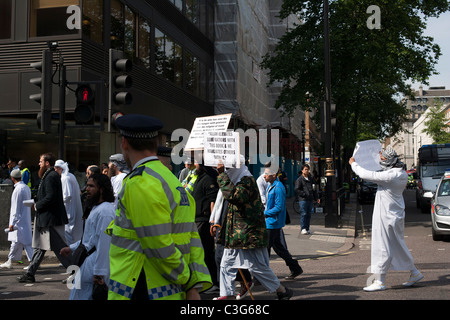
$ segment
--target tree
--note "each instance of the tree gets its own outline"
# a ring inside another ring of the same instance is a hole
[[[353,148],[358,135],[365,131],[381,139],[399,132],[407,114],[406,108],[401,103],[400,95],[408,96],[412,95],[411,87],[407,83],[408,79],[427,84],[427,78],[437,71],[433,69],[441,53],[439,46],[433,43],[433,39],[423,35],[427,18],[436,16],[450,9],[448,1],[443,0],[331,0],[329,18],[330,31],[331,83],[332,99],[337,107],[337,125],[335,136],[337,144]],[[263,57],[262,67],[268,70],[270,85],[276,81],[284,84],[275,106],[284,114],[291,115],[296,108],[307,110],[315,109],[320,116],[320,104],[324,99],[324,51],[323,8],[322,1],[285,0],[279,16],[282,20],[293,14],[302,14],[303,24],[295,26],[281,38],[274,51],[267,54]],[[371,15],[366,12],[371,4],[380,7],[381,29],[370,29],[368,25]]]
[[[446,123],[445,110],[443,110],[443,103],[436,99],[432,107],[429,108],[425,123],[426,128],[422,130],[422,132],[428,134],[433,140],[435,144],[450,143],[450,133],[445,131],[444,129],[450,127]]]

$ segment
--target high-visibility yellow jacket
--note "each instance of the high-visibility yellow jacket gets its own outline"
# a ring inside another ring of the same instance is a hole
[[[202,291],[211,287],[211,278],[204,261],[204,252],[195,222],[195,202],[191,195],[183,188],[175,176],[158,160],[152,160],[140,165],[124,179],[122,188],[118,198],[118,207],[116,211],[116,217],[112,224],[112,237],[110,251],[110,268],[109,299],[130,299],[132,295],[141,271],[145,272],[146,281],[149,299],[161,299],[174,300],[185,299],[185,292],[194,287]]]
[[[195,170],[191,170],[188,175],[183,181],[183,185],[187,191],[191,194],[192,194],[194,186],[195,183],[198,177],[197,171],[194,169]]]
[[[23,180],[30,189],[31,187],[31,173],[29,169],[27,168],[23,168],[25,169],[21,170],[22,178],[22,182]],[[24,181],[24,175],[26,171],[28,174],[28,182]]]

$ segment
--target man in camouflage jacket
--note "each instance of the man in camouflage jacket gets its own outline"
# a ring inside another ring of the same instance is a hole
[[[263,205],[261,201],[258,188],[255,179],[242,162],[240,169],[232,168],[225,170],[222,164],[217,167],[219,173],[218,184],[224,200],[228,202],[224,224],[220,231],[218,242],[225,245],[220,267],[220,297],[216,300],[234,299],[234,283],[238,269],[248,269],[255,278],[271,292],[276,292],[279,300],[289,300],[293,294],[291,290],[281,285],[277,277],[269,266],[268,243],[268,236],[266,228]]]
[[[220,233],[218,243],[222,244],[225,248],[234,249],[242,249],[267,248],[268,244],[268,236],[266,228],[264,213],[264,209],[255,180],[252,176],[244,176],[235,186],[226,173],[221,173],[218,177],[218,183],[224,197],[228,202],[228,206],[224,226]]]

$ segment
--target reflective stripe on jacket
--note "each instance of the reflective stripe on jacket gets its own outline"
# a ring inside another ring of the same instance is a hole
[[[110,270],[111,272],[108,299],[130,299],[132,295],[141,271],[145,272],[148,294],[150,299],[184,299],[186,291],[197,285],[201,284],[200,292],[211,287],[211,278],[204,262],[204,252],[195,222],[195,203],[192,197],[181,185],[175,176],[158,160],[153,160],[140,165],[124,179],[122,188],[119,194],[115,220],[112,229],[112,238],[110,252]]]

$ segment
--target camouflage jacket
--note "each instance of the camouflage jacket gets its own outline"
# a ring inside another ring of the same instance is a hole
[[[264,209],[255,179],[252,177],[243,177],[235,186],[231,181],[226,173],[221,173],[217,178],[219,186],[223,194],[224,199],[228,201],[228,206],[225,211],[226,215],[223,226],[221,228],[217,242],[221,244],[226,248],[235,249],[251,249],[263,247],[267,247],[268,243],[268,237],[264,214]]]

